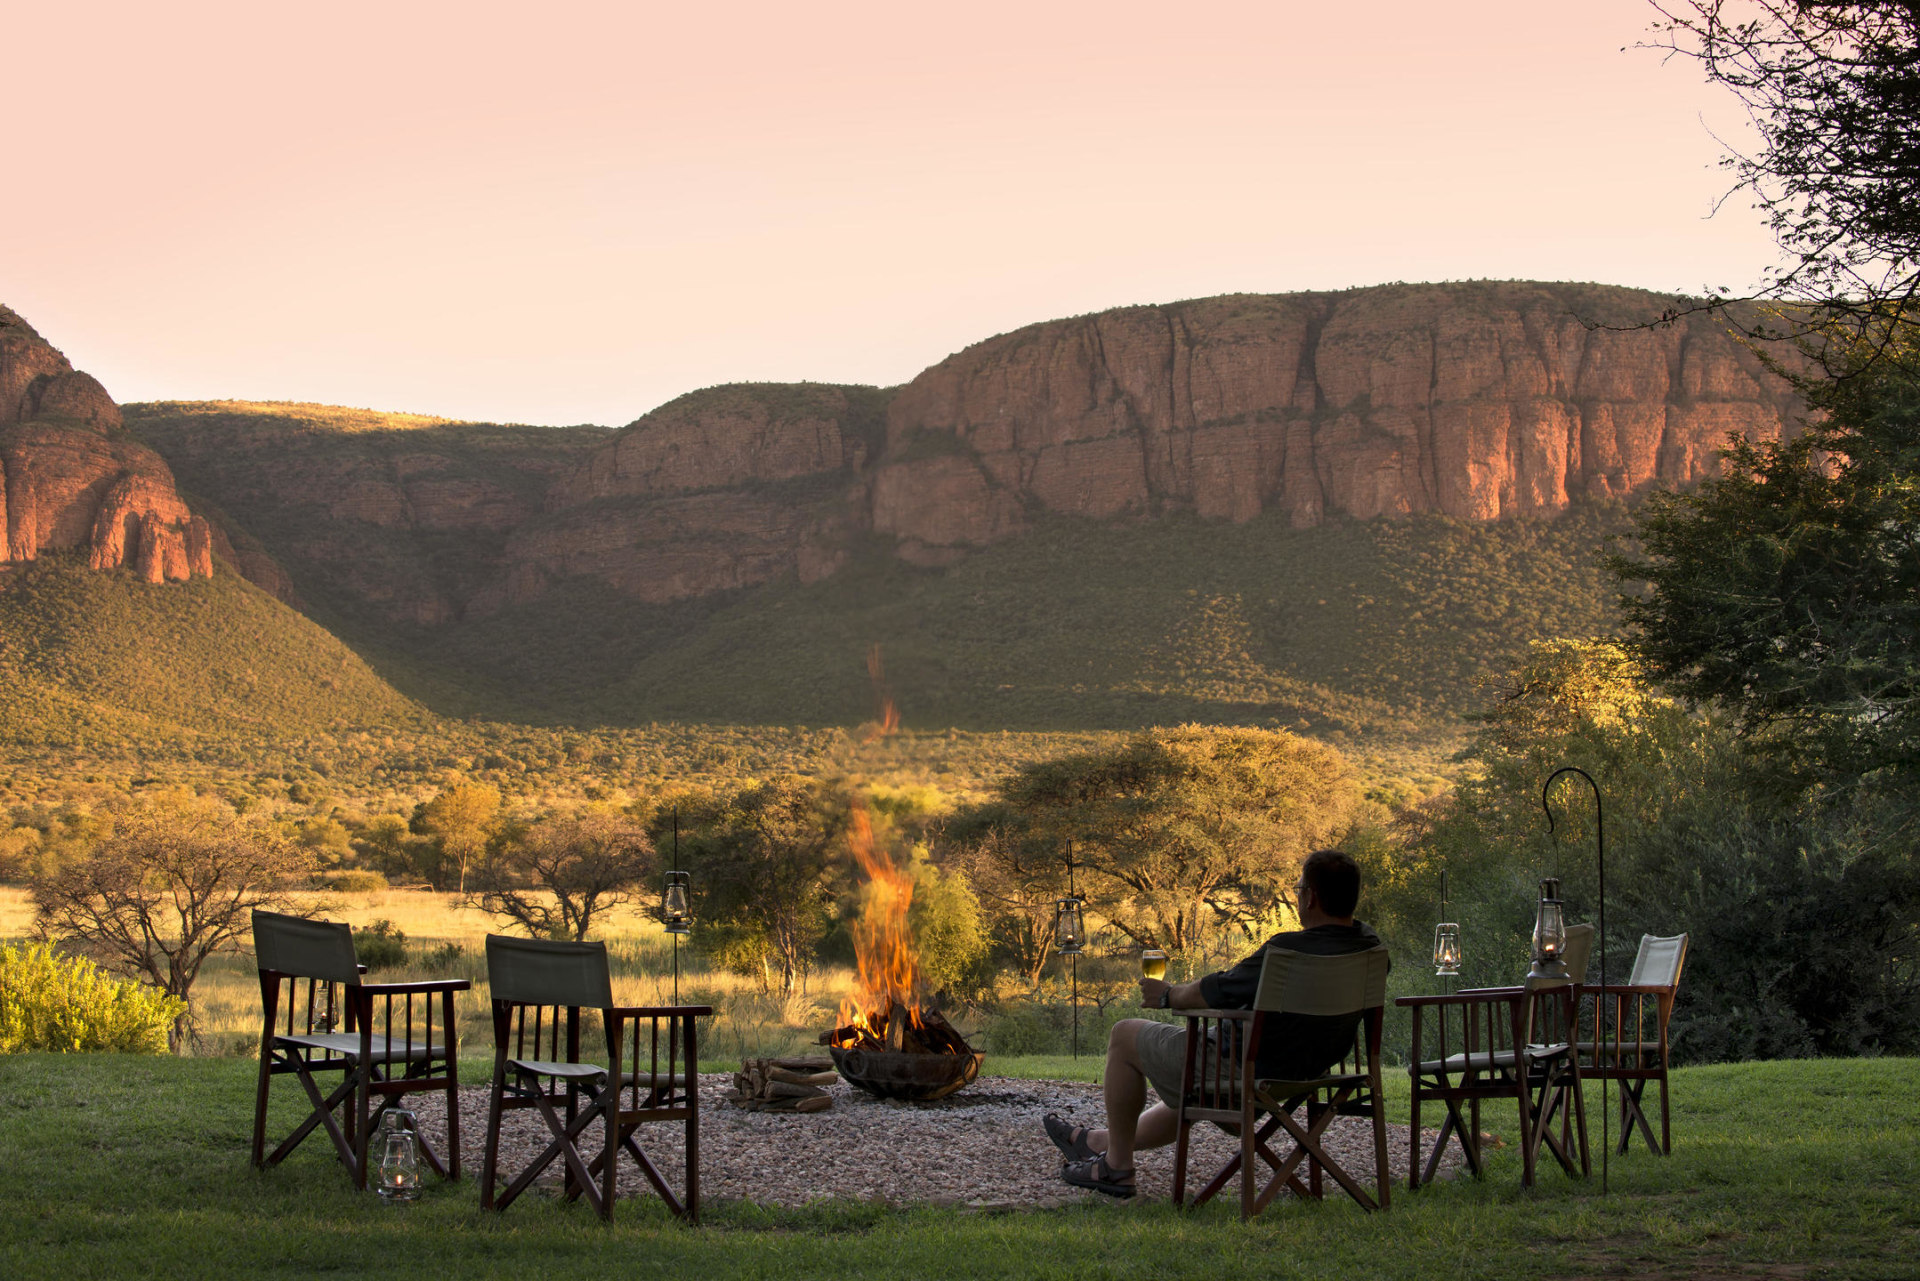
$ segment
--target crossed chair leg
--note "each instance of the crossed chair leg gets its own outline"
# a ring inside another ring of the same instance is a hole
[[[618,1106],[620,1087],[609,1088],[603,1080],[572,1082],[585,1104],[571,1109],[571,1120],[554,1108],[550,1097],[535,1084],[528,1084],[510,1093],[534,1104],[552,1136],[546,1148],[499,1193],[495,1194],[502,1109],[499,1091],[490,1110],[481,1192],[482,1208],[505,1210],[556,1158],[565,1161],[563,1195],[566,1200],[584,1199],[602,1219],[610,1219],[615,1198],[618,1153],[624,1149],[675,1216],[693,1219],[688,1203],[675,1194],[634,1137],[643,1121],[621,1118]],[[606,1119],[608,1140],[590,1162],[579,1151],[578,1140],[591,1124]]]
[[[343,1060],[334,1059],[312,1064],[299,1049],[277,1049],[261,1066],[261,1087],[258,1091],[251,1161],[258,1169],[277,1165],[296,1149],[317,1127],[323,1127],[356,1187],[364,1190],[368,1180],[368,1144],[383,1115],[396,1101],[384,1095],[375,1107],[370,1099],[377,1082],[373,1065],[360,1065],[352,1056],[344,1060],[345,1076],[331,1092],[323,1095],[313,1071],[342,1070]],[[296,1076],[311,1105],[310,1113],[271,1153],[264,1156],[268,1097],[265,1083],[271,1076],[290,1073]],[[442,1178],[459,1179],[458,1126],[457,1108],[448,1109],[449,1157],[445,1162],[422,1133],[415,1137],[431,1168]],[[430,1062],[406,1063],[401,1080],[416,1079],[432,1071]],[[334,1115],[345,1103],[344,1126]]]
[[[1263,1098],[1267,1118],[1256,1130],[1241,1129],[1241,1151],[1233,1156],[1191,1202],[1195,1207],[1208,1201],[1257,1156],[1274,1172],[1264,1188],[1256,1192],[1254,1179],[1242,1180],[1242,1218],[1250,1218],[1264,1210],[1283,1188],[1291,1190],[1297,1198],[1319,1198],[1322,1190],[1322,1172],[1330,1175],[1365,1211],[1381,1210],[1384,1200],[1377,1200],[1323,1149],[1323,1135],[1342,1107],[1352,1096],[1353,1090],[1343,1090],[1325,1103],[1303,1096],[1287,1100],[1284,1106]],[[1283,1129],[1293,1141],[1293,1148],[1282,1159],[1267,1141]],[[1296,1120],[1292,1112],[1305,1103],[1306,1124]],[[1307,1166],[1307,1182],[1303,1183],[1296,1172],[1304,1161]],[[1384,1143],[1384,1130],[1380,1128],[1378,1138]]]

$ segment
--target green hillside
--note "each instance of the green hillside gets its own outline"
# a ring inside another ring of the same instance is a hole
[[[922,728],[1098,730],[1191,720],[1295,727],[1351,744],[1413,743],[1447,736],[1533,636],[1594,634],[1612,627],[1614,588],[1599,566],[1606,538],[1629,528],[1623,507],[1582,507],[1556,520],[1474,525],[1438,519],[1339,523],[1295,531],[1277,514],[1238,526],[1180,518],[1118,527],[1063,520],[981,551],[948,570],[913,570],[878,548],[823,582],[784,583],[675,606],[642,606],[583,581],[520,610],[382,644],[483,699],[491,717],[536,723],[621,724],[672,718],[756,724],[854,724],[874,716],[875,693],[865,665],[870,646],[881,645],[888,683],[907,725]]]
[[[92,572],[71,555],[57,554],[0,572],[0,743],[105,750],[177,745],[236,734],[291,734],[350,725],[415,723],[422,709],[393,690],[359,657],[327,631],[224,569],[213,578],[149,586],[126,571]]]

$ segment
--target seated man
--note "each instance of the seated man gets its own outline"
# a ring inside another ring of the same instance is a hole
[[[1068,1158],[1062,1174],[1067,1183],[1123,1198],[1134,1195],[1134,1150],[1164,1146],[1176,1140],[1176,1113],[1168,1101],[1178,1099],[1186,1053],[1184,1026],[1130,1018],[1112,1028],[1103,1079],[1108,1128],[1080,1129],[1051,1114],[1045,1118],[1046,1133]],[[1277,934],[1231,969],[1179,984],[1142,978],[1143,1006],[1163,1008],[1252,1009],[1267,946],[1316,955],[1340,955],[1368,950],[1381,944],[1374,930],[1353,918],[1361,884],[1355,861],[1339,850],[1320,850],[1307,858],[1295,893],[1301,929]],[[1351,1051],[1358,1018],[1285,1015],[1269,1020],[1263,1033],[1257,1066],[1260,1077],[1294,1079],[1318,1075]],[[1152,1085],[1162,1100],[1146,1109],[1146,1085]]]

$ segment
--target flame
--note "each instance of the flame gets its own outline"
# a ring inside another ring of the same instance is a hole
[[[841,1000],[840,1025],[865,1031],[884,1041],[887,1020],[896,1002],[910,1011],[910,1021],[918,1023],[918,957],[907,919],[913,894],[913,878],[876,846],[865,803],[856,797],[850,819],[849,848],[869,881],[859,917],[851,926],[858,964],[857,997]]]
[[[876,643],[870,647],[867,660],[867,667],[874,690],[876,702],[876,720],[866,736],[868,741],[888,736],[899,728],[899,711],[886,682],[880,644]]]

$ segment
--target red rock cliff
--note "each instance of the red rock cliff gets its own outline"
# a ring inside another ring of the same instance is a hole
[[[150,583],[212,574],[211,531],[177,496],[171,471],[158,455],[122,434],[120,409],[94,378],[76,370],[13,311],[0,306],[0,526],[6,531],[0,561],[27,562],[50,550],[85,549],[93,569],[131,566]]]
[[[1033,326],[968,347],[895,390],[809,384],[721,386],[683,396],[616,432],[459,424],[314,406],[212,404],[130,406],[129,419],[195,492],[208,495],[297,575],[302,592],[387,620],[429,625],[536,601],[566,580],[585,580],[645,601],[671,601],[785,578],[821,579],[875,534],[915,563],[945,563],[1026,528],[1039,512],[1115,521],[1179,512],[1240,522],[1271,511],[1293,524],[1433,512],[1473,521],[1554,513],[1585,496],[1625,496],[1709,474],[1728,432],[1771,438],[1791,429],[1799,409],[1785,385],[1710,318],[1655,331],[1630,327],[1660,314],[1665,298],[1612,287],[1518,283],[1378,287],[1333,294],[1228,297],[1116,311]]]
[[[1799,408],[1786,386],[1714,321],[1701,316],[1660,331],[1589,329],[1582,320],[1630,325],[1659,313],[1655,296],[1594,286],[1493,283],[1360,289],[1342,294],[1232,297],[1125,310],[1031,327],[975,345],[921,374],[891,401],[887,450],[873,478],[873,526],[914,559],[940,559],[1020,530],[1033,510],[1111,519],[1180,510],[1240,521],[1276,507],[1302,527],[1336,516],[1367,517],[1435,512],[1473,521],[1557,512],[1581,495],[1631,496],[1656,483],[1688,483],[1712,472],[1728,432],[1771,438],[1789,429]]]

